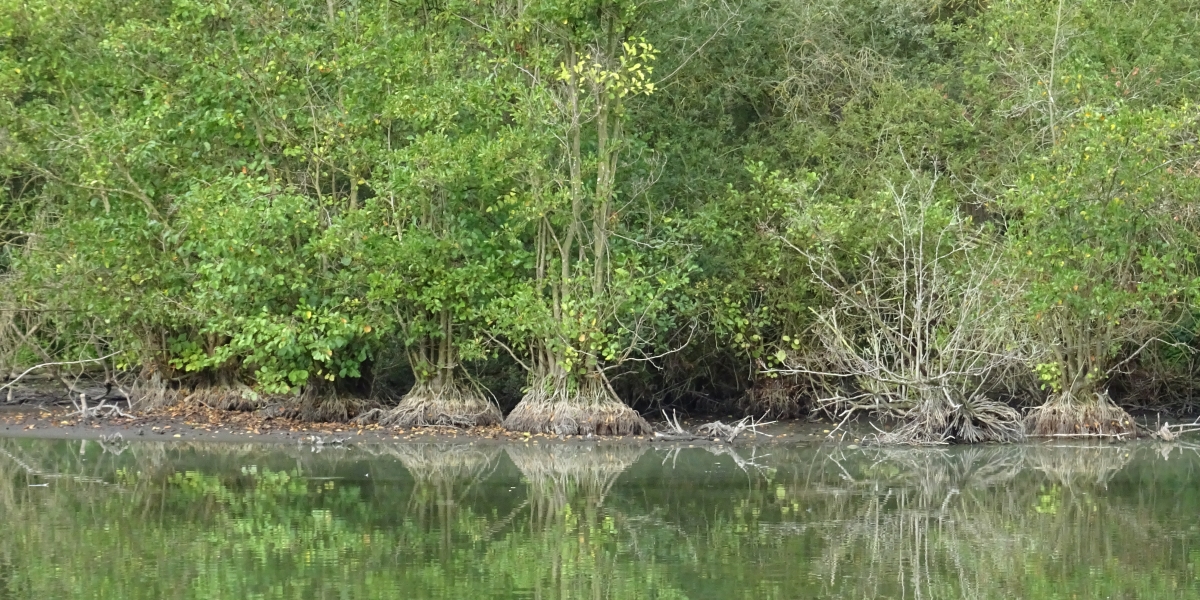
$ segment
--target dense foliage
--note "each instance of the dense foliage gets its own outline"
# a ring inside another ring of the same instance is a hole
[[[915,440],[1011,439],[1023,405],[1033,432],[1123,434],[1132,426],[1118,403],[1188,408],[1196,386],[1197,194],[1200,183],[1200,6],[1186,0],[686,1],[625,0],[228,2],[0,0],[0,363],[6,374],[38,364],[99,372],[138,403],[213,402],[240,409],[279,405],[300,416],[418,424],[505,423],[513,429],[567,433],[646,432],[639,414],[667,405],[705,411],[876,413],[901,418]]]

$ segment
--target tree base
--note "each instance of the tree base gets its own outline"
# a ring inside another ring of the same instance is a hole
[[[279,405],[265,409],[275,416],[309,422],[346,422],[371,408],[376,403],[365,398],[350,396],[342,396],[331,390],[321,390],[318,386],[308,385],[299,397],[289,398]]]
[[[173,405],[181,399],[179,392],[169,387],[158,372],[148,377],[139,377],[130,388],[127,395],[130,406],[138,410],[154,410]]]
[[[543,386],[536,385],[527,392],[519,403],[504,421],[503,425],[507,430],[535,433],[545,433],[557,435],[646,435],[654,432],[648,422],[632,409],[614,398],[598,385],[585,386],[580,390],[566,390],[554,385],[548,390]]]
[[[233,411],[251,411],[260,409],[266,406],[266,399],[246,386],[240,385],[235,387],[221,386],[208,386],[196,388],[180,395],[184,404],[202,404],[213,409]]]
[[[472,387],[457,384],[434,386],[428,383],[419,383],[404,396],[398,406],[390,410],[371,411],[356,419],[357,423],[376,422],[385,426],[411,427],[444,426],[465,428],[501,424],[502,415],[498,407],[487,399],[480,391]]]
[[[947,400],[927,400],[907,415],[904,423],[893,431],[880,435],[877,440],[882,444],[898,444],[923,445],[953,443],[968,444],[993,442],[1006,443],[1021,441],[1024,436],[1021,415],[1012,407],[977,395],[954,404]]]
[[[1031,436],[1118,436],[1136,435],[1136,426],[1132,418],[1126,411],[1113,403],[1106,393],[1096,393],[1093,400],[1083,400],[1065,393],[1054,396],[1044,404],[1030,411],[1025,420],[1026,429]]]
[[[593,509],[602,505],[612,486],[622,473],[635,464],[647,449],[642,445],[616,444],[598,446],[590,449],[563,445],[511,445],[504,449],[529,486],[529,498],[536,514],[561,516],[564,507],[573,502],[582,502]]]

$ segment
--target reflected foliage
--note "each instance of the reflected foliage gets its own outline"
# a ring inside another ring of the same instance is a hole
[[[317,453],[304,447],[134,443],[119,452],[95,442],[0,440],[0,507],[8,527],[0,542],[0,597],[107,598],[394,598],[1014,598],[1178,598],[1200,596],[1197,568],[1200,528],[1191,525],[1200,503],[1192,478],[1200,453],[1188,446],[1029,446],[899,450],[781,447],[750,449],[667,449],[605,444],[586,446],[519,444],[510,447],[436,444],[366,447]]]

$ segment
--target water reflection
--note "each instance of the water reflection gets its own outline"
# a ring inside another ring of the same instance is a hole
[[[1097,446],[1072,448],[1027,446],[896,450],[867,453],[850,464],[835,457],[846,485],[860,491],[845,499],[840,528],[827,532],[829,544],[818,569],[825,591],[832,596],[850,594],[861,597],[930,598],[954,597],[971,598],[1020,597],[1029,590],[1029,576],[1045,578],[1032,583],[1051,589],[1068,583],[1048,577],[1066,561],[1075,560],[1080,551],[1089,554],[1077,567],[1091,569],[1111,562],[1112,556],[1104,554],[1104,545],[1119,521],[1138,520],[1139,510],[1101,510],[1106,483],[1129,462],[1130,454],[1118,446]],[[1082,581],[1081,597],[1097,597],[1090,581]],[[1054,559],[1032,562],[1042,572],[1030,571],[1030,556]],[[1128,523],[1144,532],[1145,523]]]
[[[7,527],[0,539],[0,598],[326,598],[1104,598],[1199,598],[1200,528],[1193,523],[1200,508],[1200,452],[1190,445],[1067,445],[923,449],[763,448],[714,453],[701,449],[647,450],[645,446],[600,445],[406,445],[312,451],[303,447],[150,443],[111,444],[0,439],[0,511]]]
[[[494,557],[513,575],[514,591],[538,598],[635,598],[668,596],[663,574],[630,556],[630,536],[621,515],[603,506],[619,476],[637,461],[646,449],[640,446],[590,446],[584,447],[523,445],[509,447],[506,451],[528,488],[529,510],[528,519],[509,534]]]

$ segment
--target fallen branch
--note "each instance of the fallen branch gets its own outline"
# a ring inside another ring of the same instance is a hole
[[[101,435],[99,441],[99,445],[106,453],[110,453],[119,456],[130,447],[129,442],[125,440],[122,434],[118,432],[110,435]]]
[[[1161,428],[1153,432],[1152,436],[1164,441],[1175,441],[1182,435],[1196,432],[1200,432],[1200,419],[1192,423],[1172,425],[1169,422],[1164,424]]]
[[[105,399],[102,398],[99,404],[92,407],[88,407],[87,400],[87,395],[80,393],[78,402],[75,401],[73,397],[69,397],[76,411],[65,416],[73,416],[78,415],[84,420],[88,420],[94,417],[110,417],[115,416],[126,419],[137,421],[138,417],[126,413],[119,407],[115,405],[107,404]]]
[[[745,472],[749,474],[749,467],[760,471],[766,469],[766,466],[756,462],[759,459],[767,457],[771,455],[757,455],[757,449],[752,448],[750,458],[746,459],[742,457],[735,451],[731,448],[713,448],[709,447],[708,451],[713,454],[718,456],[727,455],[732,459],[735,465]]]
[[[345,442],[351,439],[349,436],[338,438],[332,438],[328,440],[320,436],[313,435],[298,440],[302,445],[306,440],[312,444],[312,452],[317,453],[321,452],[326,445],[333,446],[344,447]]]
[[[758,427],[775,423],[775,421],[765,422],[766,416],[757,421],[752,417],[747,416],[732,424],[726,424],[720,421],[716,421],[702,425],[696,429],[697,433],[711,437],[717,437],[725,439],[727,443],[731,443],[743,433],[748,431],[756,435],[764,435],[773,437],[758,431]]]
[[[671,441],[689,441],[713,439],[713,438],[724,439],[727,443],[731,443],[743,433],[750,432],[756,435],[772,436],[758,431],[758,427],[775,423],[775,421],[765,422],[766,416],[758,420],[748,416],[731,424],[715,421],[701,425],[692,432],[687,431],[679,422],[677,414],[669,416],[663,411],[666,431],[655,432],[656,439]]]

